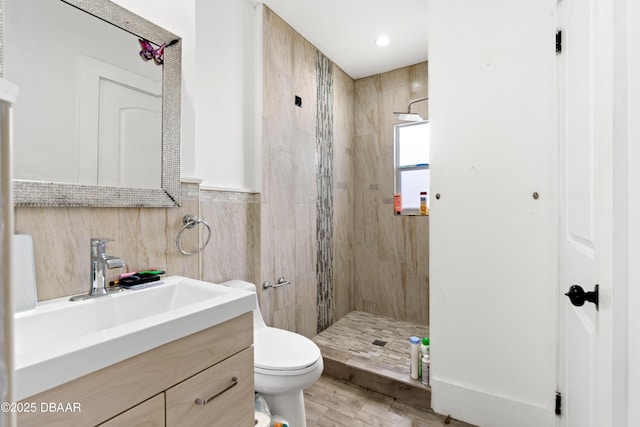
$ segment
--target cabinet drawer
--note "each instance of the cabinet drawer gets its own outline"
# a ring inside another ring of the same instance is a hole
[[[249,347],[241,352],[225,360],[166,391],[166,427],[183,426],[230,427],[234,426],[243,427],[254,425],[254,413],[255,409],[254,394],[253,347]]]
[[[100,427],[165,427],[165,403],[164,394],[160,394],[138,405],[98,426]]]

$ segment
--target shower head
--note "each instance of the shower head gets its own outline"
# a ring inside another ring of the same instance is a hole
[[[408,121],[415,121],[413,122],[425,121],[419,114],[415,113],[411,113],[411,105],[418,102],[427,101],[429,98],[424,98],[416,100],[409,103],[407,110],[407,112],[394,112],[394,114],[399,120]]]
[[[416,113],[404,112],[394,112],[395,116],[400,120],[407,121],[413,121],[415,122],[424,121],[424,120],[420,115]]]

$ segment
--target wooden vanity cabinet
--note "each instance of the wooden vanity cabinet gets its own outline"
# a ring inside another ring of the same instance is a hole
[[[100,425],[100,427],[165,427],[165,396],[163,392],[136,406]]]
[[[64,404],[79,404],[80,411],[40,411],[18,414],[18,427],[39,426],[100,426],[104,427],[137,426],[160,427],[191,426],[246,426],[254,424],[253,337],[253,314],[249,312],[218,325],[169,343],[23,400],[24,403],[35,403],[37,408],[48,402]]]

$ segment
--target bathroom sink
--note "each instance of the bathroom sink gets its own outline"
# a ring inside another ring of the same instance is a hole
[[[172,276],[164,279],[162,284],[140,290],[128,290],[96,298],[71,302],[68,297],[38,303],[35,309],[14,314],[15,383],[17,400],[25,398],[172,341],[216,325],[253,309],[255,304],[255,296],[250,292],[177,276]]]

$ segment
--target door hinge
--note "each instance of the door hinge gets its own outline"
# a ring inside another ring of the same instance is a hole
[[[556,31],[555,40],[555,50],[556,54],[560,54],[562,51],[562,30],[558,30]]]
[[[561,393],[557,391],[555,397],[555,414],[559,416],[560,415],[562,414],[562,397]]]

